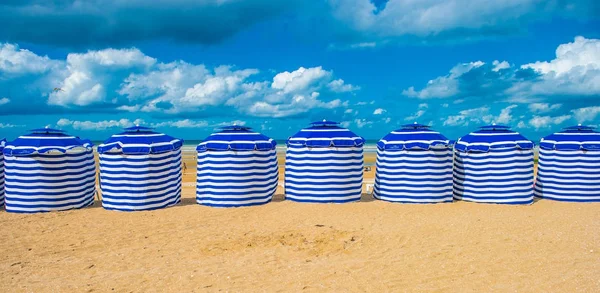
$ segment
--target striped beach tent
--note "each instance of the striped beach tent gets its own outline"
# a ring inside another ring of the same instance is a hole
[[[478,130],[460,138],[455,145],[454,168],[454,199],[461,200],[486,203],[515,204],[530,204],[533,200],[533,187],[534,143],[508,127],[496,124],[482,127]]]
[[[3,139],[1,140],[0,141],[0,207],[4,205],[5,183],[4,161],[4,158],[3,151],[7,140]]]
[[[429,126],[416,123],[405,125],[400,129],[393,131],[380,140],[377,144],[377,157],[375,182],[373,195],[377,199],[394,202],[411,203],[428,203],[453,202],[453,180],[452,167],[453,163],[452,142],[438,132],[431,130]]]
[[[582,202],[600,202],[600,132],[596,132],[593,127],[578,125],[550,135],[542,139],[539,148],[538,170],[535,191],[535,197],[561,201]]]
[[[100,167],[100,186],[102,193],[102,203],[104,208],[109,210],[130,211],[150,210],[162,208],[174,205],[180,202],[181,198],[182,178],[182,161],[181,148],[184,140],[174,138],[165,134],[156,132],[151,128],[139,126],[133,127],[125,128],[123,132],[112,136],[98,147]]]
[[[29,134],[21,136],[13,141],[7,143],[3,151],[5,162],[5,203],[7,212],[26,213],[56,211],[86,207],[93,203],[95,191],[95,180],[96,170],[93,152],[93,145],[90,140],[85,140],[67,134],[60,130],[45,128],[32,130]]]
[[[347,129],[340,127],[337,122],[324,120],[311,123],[310,127],[303,129],[288,139],[287,146],[285,167],[285,188],[286,198],[298,202],[333,203],[342,203],[360,200],[362,191],[363,173],[363,147],[365,140]]]
[[[278,185],[278,165],[276,147],[276,141],[262,134],[253,131],[248,127],[234,125],[221,128],[219,132],[213,133],[197,146],[197,204],[218,207],[234,207],[258,205],[265,204],[271,201]]]

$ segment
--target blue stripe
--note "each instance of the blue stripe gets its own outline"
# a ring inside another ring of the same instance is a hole
[[[94,198],[93,193],[91,196],[87,196],[80,201],[73,203],[65,204],[43,205],[32,205],[10,204],[6,204],[6,211],[14,213],[30,213],[49,212],[52,210],[57,210],[63,207],[72,206],[81,206],[77,208],[83,208],[92,205],[94,202]],[[16,208],[26,208],[30,210],[24,211],[20,210],[16,210]],[[46,211],[41,209],[51,209],[50,211]]]

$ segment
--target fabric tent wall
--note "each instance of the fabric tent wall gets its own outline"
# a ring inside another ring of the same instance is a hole
[[[461,200],[486,203],[519,204],[530,204],[533,200],[533,148],[535,144],[518,133],[510,130],[508,126],[490,125],[482,128],[459,139],[455,146],[454,173],[454,199]]]
[[[337,126],[338,123],[324,120],[319,122],[314,122],[311,127],[303,129],[288,139],[287,143],[285,177],[285,188],[286,198],[297,202],[334,203],[341,203],[361,200],[363,173],[363,146],[365,140],[347,129]]]
[[[429,203],[452,202],[453,198],[452,151],[452,145],[450,141],[438,132],[430,130],[428,126],[416,124],[403,125],[403,128],[392,132],[377,143],[377,157],[375,183],[373,196],[377,199],[394,202],[411,203]]]
[[[109,210],[130,211],[150,210],[168,207],[181,202],[182,174],[182,159],[181,148],[184,141],[164,134],[155,132],[148,128],[137,126],[125,129],[123,133],[114,135],[98,147],[100,162],[100,184],[102,192],[102,203],[104,208]]]
[[[5,179],[4,160],[4,156],[3,152],[6,141],[7,140],[3,139],[1,140],[0,141],[0,207],[4,205],[5,189]]]
[[[236,207],[266,204],[271,201],[277,189],[279,177],[276,144],[274,140],[256,132],[251,131],[248,127],[234,125],[234,126],[225,127],[219,132],[212,134],[197,146],[197,184],[196,199],[198,204],[216,207]]]
[[[7,212],[28,213],[56,211],[79,208],[93,204],[95,189],[95,175],[96,171],[92,145],[90,141],[67,135],[61,131],[50,129],[39,129],[30,134],[22,136],[7,144],[4,150],[5,162],[5,200]]]
[[[600,202],[600,132],[593,131],[592,127],[580,126],[569,127],[562,131],[543,138],[540,143],[537,178],[535,188],[535,197],[561,201],[582,202]]]

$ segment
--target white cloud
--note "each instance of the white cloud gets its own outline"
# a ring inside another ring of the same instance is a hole
[[[524,121],[519,121],[517,125],[517,128],[526,128],[526,125]]]
[[[410,87],[402,92],[403,95],[410,97],[414,97],[422,99],[437,98],[445,98],[453,96],[459,93],[459,82],[458,78],[464,74],[474,68],[482,67],[485,63],[481,61],[477,61],[475,62],[465,63],[459,64],[452,68],[449,74],[432,80],[429,80],[425,88],[419,91],[416,91],[414,87]]]
[[[278,104],[273,104],[262,101],[256,102],[246,109],[241,110],[253,116],[279,118],[306,112],[311,109],[317,108],[332,109],[342,106],[342,102],[338,99],[328,102],[324,102],[318,99],[320,94],[317,92],[313,92],[307,95],[302,95],[298,94],[293,96],[291,100]]]
[[[195,121],[188,119],[183,119],[185,120],[167,121],[156,123],[152,123],[151,126],[156,128],[163,127],[185,128],[201,128],[209,126],[209,123],[206,121]]]
[[[128,119],[113,120],[93,121],[74,121],[66,118],[62,118],[56,122],[57,127],[61,128],[66,127],[71,127],[78,130],[104,130],[110,128],[124,128],[133,126],[137,124],[143,124],[143,120],[138,119],[133,121],[131,121]]]
[[[510,68],[510,64],[506,61],[503,61],[501,62],[497,60],[494,60],[492,63],[493,67],[492,71],[497,72],[501,70]]]
[[[10,101],[10,99],[5,97],[1,98],[0,99],[0,105],[4,105],[9,103]]]
[[[339,124],[344,128],[349,128],[351,123],[351,121],[343,121]]]
[[[427,103],[422,103],[418,105],[418,108],[428,108],[429,107]]]
[[[332,81],[328,84],[329,89],[335,92],[341,93],[342,92],[349,92],[356,91],[360,89],[360,87],[352,85],[353,84],[347,84],[341,79],[337,79]]]
[[[0,123],[0,128],[12,128],[23,127],[23,125],[16,125],[8,123]]]
[[[516,105],[511,105],[507,107],[503,109],[502,109],[499,116],[495,118],[495,123],[502,124],[507,124],[512,121],[512,117],[511,113],[512,109],[516,108],[518,106]]]
[[[96,51],[89,51],[86,53],[72,53],[68,54],[65,68],[56,72],[57,77],[65,76],[63,80],[51,88],[57,87],[61,90],[54,91],[49,95],[48,102],[51,105],[68,106],[72,105],[83,106],[106,101],[107,93],[106,85],[113,83],[120,83],[122,78],[132,72],[139,70],[148,69],[157,62],[155,59],[147,56],[137,49],[108,49]]]
[[[483,122],[490,123],[493,117],[493,116],[489,114],[490,107],[482,107],[463,110],[459,112],[459,115],[455,115],[449,116],[447,118],[443,123],[444,126],[464,126],[469,125],[470,122],[479,123]]]
[[[418,111],[410,116],[407,117],[403,120],[408,121],[412,121],[416,120],[422,116],[426,111],[424,110],[418,110]]]
[[[544,113],[553,111],[558,109],[561,108],[562,104],[558,104],[540,103],[533,103],[528,105],[528,107],[531,112],[536,113]]]
[[[319,67],[309,68],[300,67],[300,68],[296,70],[291,72],[285,71],[278,74],[274,76],[273,81],[271,85],[272,88],[280,90],[285,93],[295,92],[305,90],[318,81],[330,76],[331,72],[324,70],[320,65]]]
[[[541,128],[545,128],[549,127],[554,124],[555,125],[559,125],[568,120],[571,119],[571,115],[563,115],[561,116],[552,117],[550,116],[535,116],[529,120],[529,125],[533,126],[536,130]]]
[[[556,58],[550,61],[540,61],[523,65],[520,67],[525,69],[530,68],[541,74],[541,80],[521,82],[514,85],[509,91],[510,93],[523,95],[527,97],[538,95],[580,95],[585,96],[596,95],[600,95],[600,39],[587,39],[578,35],[573,42],[559,45],[556,51]]]
[[[384,110],[386,109],[380,108],[378,108],[374,110],[373,115],[380,115],[388,111]]]
[[[374,123],[372,121],[368,121],[365,119],[355,119],[354,121],[356,125],[358,128],[362,128],[366,126],[370,126]]]
[[[353,109],[347,109],[343,112],[346,114],[350,114],[353,113]]]
[[[600,112],[600,106],[589,106],[591,107],[587,107],[576,109],[571,111],[573,114],[577,122],[581,123],[589,121],[594,121]]]
[[[51,59],[47,56],[40,56],[26,49],[20,49],[18,45],[4,43],[6,44],[0,44],[0,78],[2,75],[17,76],[28,74],[40,74],[49,71],[61,63]]]

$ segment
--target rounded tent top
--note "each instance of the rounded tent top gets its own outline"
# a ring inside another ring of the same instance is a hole
[[[259,150],[263,151],[272,150],[276,148],[276,142],[272,139],[260,133],[252,131],[250,127],[235,125],[222,127],[220,131],[212,134],[199,144],[196,149],[198,152],[202,152],[210,150],[225,151],[229,150],[232,151],[246,151]]]
[[[436,131],[430,130],[430,126],[426,125],[418,124],[416,122],[413,124],[407,124],[402,126],[402,128],[391,132],[380,140],[377,145],[380,150],[398,150],[419,149],[428,150],[432,148],[442,148],[449,147],[453,142],[449,140],[443,135]]]
[[[183,140],[175,138],[162,133],[154,132],[152,128],[136,125],[136,126],[125,128],[123,132],[113,135],[102,144],[98,146],[98,153],[122,153],[127,155],[138,154],[153,154],[162,153],[179,149],[183,144]]]
[[[339,123],[326,120],[321,120],[323,121],[312,122],[310,127],[303,129],[288,139],[287,144],[295,146],[318,147],[347,147],[360,146],[364,145],[365,139],[357,135],[345,128],[338,126]]]
[[[509,126],[491,124],[486,126],[480,127],[480,129],[460,138],[455,145],[455,150],[463,152],[487,152],[494,149],[508,148],[512,147],[526,150],[533,149],[534,143],[517,132],[511,130]]]
[[[593,127],[580,125],[567,127],[562,131],[552,134],[541,139],[540,148],[548,150],[577,150],[596,151],[600,151],[600,132],[595,131]]]
[[[47,127],[43,128],[30,130],[30,133],[19,137],[13,141],[7,142],[4,148],[3,153],[8,156],[26,156],[34,154],[43,154],[51,152],[56,152],[65,153],[83,148],[87,150],[92,148],[93,144],[90,140],[84,139],[66,134],[64,131]]]
[[[6,138],[5,140],[4,138],[0,140],[0,153],[2,153],[4,148],[6,144]]]

